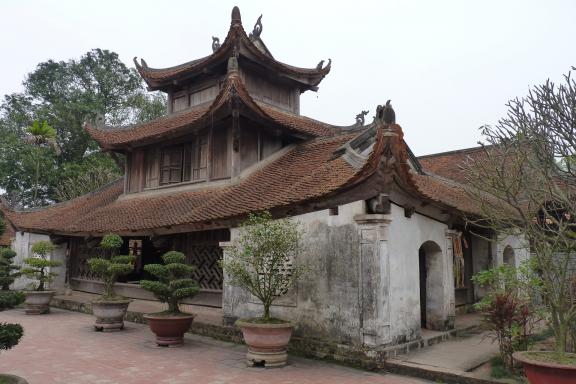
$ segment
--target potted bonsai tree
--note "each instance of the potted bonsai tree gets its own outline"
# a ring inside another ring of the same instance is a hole
[[[270,311],[273,302],[287,293],[297,280],[301,278],[306,270],[306,266],[294,264],[294,259],[299,250],[301,232],[298,223],[286,219],[274,220],[268,211],[261,214],[251,214],[246,222],[242,225],[240,235],[229,248],[221,264],[229,279],[230,284],[245,289],[262,303],[263,312],[261,317],[241,319],[235,323],[242,331],[245,342],[248,346],[247,361],[249,365],[260,364],[267,366],[284,366],[287,361],[287,347],[293,331],[293,324],[288,321],[272,317]]]
[[[197,282],[191,278],[194,270],[193,266],[185,264],[185,254],[175,251],[169,251],[162,256],[164,264],[150,264],[144,266],[144,270],[157,278],[157,281],[147,280],[141,280],[140,285],[145,289],[151,292],[162,302],[168,304],[168,310],[161,312],[144,315],[152,331],[156,334],[156,343],[160,346],[178,345],[183,343],[183,335],[190,328],[194,315],[186,313],[180,311],[180,303],[184,298],[192,297],[198,293],[199,289]]]
[[[29,278],[37,281],[37,285],[34,285],[33,290],[25,292],[26,296],[25,305],[26,303],[26,314],[43,314],[49,312],[49,303],[55,292],[51,290],[46,290],[47,286],[57,275],[51,268],[60,266],[61,262],[54,260],[50,260],[48,257],[57,247],[49,241],[38,241],[32,245],[31,250],[33,256],[25,259],[24,262],[28,266],[21,270],[22,274]]]
[[[20,340],[23,335],[23,330],[22,326],[18,324],[4,323],[0,323],[0,350],[8,350],[12,348],[18,344]],[[5,374],[0,374],[0,383],[7,384],[26,384],[27,382],[23,379],[17,376]]]
[[[118,296],[115,291],[115,284],[120,276],[128,274],[133,271],[134,267],[135,257],[126,255],[115,255],[124,242],[120,236],[113,234],[108,234],[103,237],[99,246],[104,249],[106,254],[102,257],[89,259],[88,262],[90,269],[104,281],[104,292],[100,298],[92,302],[93,314],[97,317],[94,326],[97,331],[110,330],[120,330],[124,328],[124,317],[131,300]]]

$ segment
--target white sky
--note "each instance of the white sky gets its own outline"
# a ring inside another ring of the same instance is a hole
[[[417,155],[475,146],[479,138],[478,126],[496,122],[506,111],[504,104],[511,98],[524,95],[530,85],[540,83],[548,78],[559,80],[576,62],[576,1],[485,1],[418,1],[396,0],[374,1],[227,1],[119,1],[21,1],[7,0],[0,2],[0,95],[19,91],[25,76],[41,61],[76,58],[94,47],[116,51],[125,63],[132,67],[132,56],[143,57],[151,67],[165,67],[179,64],[211,53],[211,36],[219,36],[222,41],[228,30],[232,6],[239,5],[245,30],[250,32],[258,16],[263,13],[263,32],[261,36],[277,60],[297,66],[314,67],[322,59],[333,59],[332,71],[322,82],[318,93],[308,92],[302,96],[301,114],[330,123],[342,125],[352,124],[357,113],[364,109],[370,109],[369,122],[377,105],[391,99],[408,143]]]

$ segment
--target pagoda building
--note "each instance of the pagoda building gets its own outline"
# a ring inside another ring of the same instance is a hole
[[[506,246],[518,249],[519,239],[506,237],[493,244],[465,229],[462,214],[479,214],[462,181],[451,178],[460,152],[425,157],[422,162],[410,152],[390,102],[377,107],[371,122],[365,123],[366,110],[356,116],[356,124],[340,127],[300,115],[300,94],[317,90],[322,80],[331,70],[331,60],[322,61],[312,68],[299,68],[276,61],[261,38],[262,16],[248,35],[244,29],[238,7],[233,8],[228,36],[222,41],[213,37],[211,55],[173,67],[158,69],[135,57],[134,64],[150,90],[166,92],[168,101],[167,116],[129,127],[107,127],[98,121],[86,124],[86,130],[104,151],[125,156],[125,174],[120,180],[82,197],[41,209],[17,210],[0,204],[1,211],[13,230],[11,240],[20,260],[27,256],[30,243],[47,237],[61,246],[52,256],[65,262],[55,287],[88,292],[101,292],[103,284],[90,273],[86,261],[98,253],[97,243],[104,234],[117,233],[126,240],[121,252],[138,256],[134,272],[119,284],[119,292],[128,297],[153,299],[136,284],[144,276],[143,265],[160,261],[159,256],[170,249],[185,252],[188,263],[197,266],[196,276],[202,291],[188,304],[216,308],[226,327],[237,318],[259,314],[261,307],[248,293],[227,284],[218,263],[249,213],[268,210],[276,217],[291,217],[303,225],[302,251],[294,261],[309,264],[312,275],[271,308],[273,315],[298,323],[297,336],[329,341],[352,347],[388,348],[422,338],[422,328],[445,330],[453,328],[458,306],[464,310],[481,296],[482,292],[469,278],[478,271],[500,263]],[[527,255],[518,251],[516,264]]]

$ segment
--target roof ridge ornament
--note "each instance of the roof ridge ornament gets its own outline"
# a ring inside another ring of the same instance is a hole
[[[212,44],[212,48],[213,52],[216,52],[220,47],[221,46],[219,38],[217,37],[212,36],[212,40],[213,40]]]
[[[394,109],[393,109],[391,104],[391,100],[388,100],[385,105],[386,106],[378,105],[376,112],[375,120],[381,122],[385,124],[395,124],[396,122],[396,118]]]
[[[148,68],[148,66],[145,60],[141,58],[140,60],[140,64],[139,62],[138,64],[137,57],[136,55],[133,59],[133,61],[136,67],[139,68]]]
[[[253,31],[249,34],[249,38],[252,39],[259,38],[262,32],[263,28],[263,26],[261,20],[263,15],[262,14],[258,17],[257,21],[254,26]]]
[[[370,112],[367,110],[362,110],[361,113],[357,114],[356,117],[356,121],[355,126],[357,127],[364,126],[365,124],[365,116]]]
[[[241,20],[241,16],[240,11],[238,6],[234,6],[234,7],[231,14],[231,25],[240,25],[242,24]]]
[[[331,65],[331,60],[329,57],[328,62],[328,63],[324,68],[323,63],[324,65],[324,60],[322,60],[317,64],[316,69],[319,70],[325,69],[330,67]]]

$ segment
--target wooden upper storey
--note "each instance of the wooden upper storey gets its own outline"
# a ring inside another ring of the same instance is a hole
[[[299,68],[276,61],[260,37],[262,30],[261,15],[249,36],[243,29],[239,8],[233,7],[231,25],[225,41],[220,45],[219,39],[214,38],[211,55],[173,67],[158,69],[149,67],[145,61],[133,59],[139,72],[148,85],[150,90],[160,90],[168,94],[168,113],[180,111],[212,101],[217,95],[226,75],[229,58],[233,56],[237,58],[241,77],[252,97],[257,100],[294,113],[299,113],[299,102],[300,94],[308,90],[317,90],[318,85],[331,69],[330,60],[325,67],[323,59],[315,68]]]

